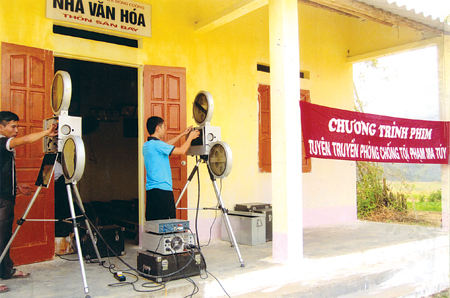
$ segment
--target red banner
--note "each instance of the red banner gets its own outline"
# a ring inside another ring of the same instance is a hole
[[[449,144],[449,132],[450,122],[438,121],[427,121],[398,118],[341,110],[300,101],[302,130],[306,153],[306,157],[347,160],[381,162],[406,163],[448,164]]]

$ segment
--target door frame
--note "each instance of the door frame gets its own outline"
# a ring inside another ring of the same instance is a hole
[[[113,61],[104,59],[92,58],[84,56],[73,55],[56,52],[53,53],[54,58],[62,58],[78,60],[96,63],[102,63],[133,68],[138,70],[137,82],[138,86],[137,112],[138,122],[138,194],[138,211],[139,235],[140,235],[144,232],[145,218],[145,201],[146,197],[145,184],[145,168],[142,150],[145,140],[145,134],[146,130],[144,118],[145,107],[144,94],[144,69],[145,65],[141,64],[136,64],[117,61]],[[141,236],[139,236],[139,244],[141,242]]]
[[[145,218],[145,201],[146,197],[145,184],[145,170],[144,161],[142,153],[142,148],[146,140],[145,139],[146,130],[144,117],[145,111],[144,77],[144,72],[145,64],[138,64],[119,61],[113,61],[109,60],[76,55],[69,54],[53,51],[53,62],[55,58],[62,58],[78,60],[97,63],[102,63],[133,68],[137,69],[138,73],[137,77],[138,91],[137,105],[138,129],[138,180],[138,194],[139,202],[138,206],[139,214],[139,236],[144,232]],[[187,167],[185,167],[186,171],[187,176]],[[187,106],[187,98],[186,100],[186,108]]]

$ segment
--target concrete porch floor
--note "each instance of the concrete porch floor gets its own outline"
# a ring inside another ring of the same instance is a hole
[[[215,240],[201,249],[205,258],[208,272],[191,278],[199,291],[192,297],[227,297],[226,291],[230,297],[338,297],[347,298],[370,297],[423,297],[441,291],[449,286],[449,238],[448,233],[438,228],[366,222],[358,222],[339,225],[308,228],[304,229],[304,257],[290,264],[278,264],[271,261],[272,242],[254,246],[238,245],[246,267],[241,267],[235,248],[230,246],[229,242]],[[22,266],[18,269],[31,273],[30,278],[0,281],[10,287],[10,292],[2,294],[1,298],[18,297],[86,297],[79,262],[64,260],[56,257],[50,261]],[[127,282],[136,281],[133,286],[140,291],[156,290],[152,292],[136,292],[129,283],[122,286],[108,286],[118,282],[108,270],[94,263],[85,264],[86,278],[90,297],[189,297],[197,288],[184,278],[168,282],[163,289],[142,287],[154,283],[141,277],[137,280],[126,273]],[[126,242],[126,255],[121,258],[135,268],[139,246]],[[118,269],[125,272],[128,268],[116,258],[111,258],[110,262]],[[77,260],[77,254],[63,256],[68,259]],[[109,260],[105,258],[105,267]]]

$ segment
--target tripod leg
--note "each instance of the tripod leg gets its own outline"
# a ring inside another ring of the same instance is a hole
[[[85,271],[82,253],[81,246],[81,244],[76,221],[76,216],[74,208],[72,194],[70,186],[70,184],[67,184],[66,187],[67,188],[68,200],[69,205],[72,218],[75,236],[78,254],[81,271],[84,286],[84,290],[87,295],[89,291],[87,284]]]
[[[224,207],[223,201],[220,193],[216,183],[216,181],[211,175],[211,178],[218,201],[220,206],[219,207],[222,211],[222,218],[225,222],[230,239],[230,240],[232,244],[235,248],[240,262],[241,263],[241,267],[245,267],[244,262],[241,256],[240,251],[233,232],[229,219],[227,210]]]
[[[176,202],[175,207],[177,207],[182,197],[187,189],[188,186],[195,174],[198,169],[198,165],[200,164],[201,160],[202,159],[199,159],[196,164],[191,173],[180,195],[177,201]]]
[[[91,226],[89,221],[85,213],[85,210],[79,193],[76,184],[75,180],[72,184],[76,199],[77,199],[77,203],[85,218],[85,223],[94,248],[94,250],[97,256],[100,266],[103,262],[101,256],[98,250],[94,236],[92,232]]]
[[[39,194],[42,187],[43,186],[39,186],[31,200],[27,208],[22,216],[22,218],[17,221],[18,226],[17,227],[5,248],[0,257],[0,263],[2,262],[4,258],[19,230],[21,226],[25,221],[25,219],[29,212],[36,199]]]

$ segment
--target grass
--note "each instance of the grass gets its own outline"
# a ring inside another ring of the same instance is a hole
[[[441,190],[441,182],[437,181],[431,182],[409,182],[403,183],[395,181],[393,182],[388,182],[388,187],[394,192],[403,192],[407,198],[408,210],[414,210],[414,205],[416,211],[427,211],[442,212],[442,205],[440,201],[433,202],[429,202],[427,199],[433,191]]]
[[[418,211],[430,211],[441,212],[442,210],[442,205],[440,201],[438,202],[421,202],[415,201],[415,210]],[[408,200],[407,204],[408,206],[408,210],[414,210],[414,206],[412,202]]]

